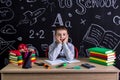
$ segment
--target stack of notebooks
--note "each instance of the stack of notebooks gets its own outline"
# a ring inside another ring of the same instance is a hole
[[[23,60],[20,52],[18,51],[20,50],[11,50],[9,54],[9,62],[15,64],[19,66],[23,64]]]
[[[94,48],[89,48],[88,50],[90,53],[89,61],[95,63],[107,66],[114,65],[116,57],[115,55],[115,51],[114,51],[110,49],[98,47],[92,47]]]
[[[17,64],[19,66],[23,65],[23,63],[24,61],[20,51],[18,50],[11,50],[9,54],[9,62],[13,64]],[[35,52],[32,52],[31,55],[31,61],[32,63],[36,62],[36,56]]]

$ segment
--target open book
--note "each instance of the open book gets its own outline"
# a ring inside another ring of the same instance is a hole
[[[119,45],[120,41],[120,35],[119,35],[112,31],[108,30],[106,30],[102,27],[96,24],[91,24],[91,25],[88,30],[83,39],[85,41],[89,43],[95,44],[97,46],[105,47],[115,50],[118,45]]]
[[[53,61],[49,60],[44,60],[51,65],[57,65],[63,63],[74,63],[79,62],[81,61],[76,59],[69,61],[64,58],[59,58]]]

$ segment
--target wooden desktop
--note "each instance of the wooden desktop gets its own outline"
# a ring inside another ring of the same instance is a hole
[[[51,69],[46,69],[42,66],[38,66],[34,64],[33,64],[32,68],[28,69],[22,69],[22,68],[12,64],[8,64],[6,67],[1,70],[1,76],[2,80],[64,80],[62,79],[67,80],[118,80],[119,76],[119,71],[116,67],[112,66],[105,66],[93,63],[91,63],[86,59],[84,59],[80,58],[80,62],[76,63],[69,64],[65,67],[57,68],[54,67],[56,66],[51,66]],[[83,63],[89,63],[96,66],[94,69],[87,69],[83,67],[80,68],[82,69],[67,69],[65,68],[70,68],[74,66],[81,65]],[[44,62],[44,60],[37,60],[37,62]]]

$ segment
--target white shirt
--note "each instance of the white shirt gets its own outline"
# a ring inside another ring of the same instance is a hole
[[[56,42],[53,42],[49,47],[48,58],[53,61],[54,60],[59,56],[62,56],[66,57],[67,60],[73,60],[74,58],[75,53],[74,49],[74,45],[70,43],[66,43],[60,44],[61,43],[57,44]]]

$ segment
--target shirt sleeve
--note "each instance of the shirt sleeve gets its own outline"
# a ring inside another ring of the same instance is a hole
[[[69,60],[73,60],[74,58],[75,53],[74,46],[70,43],[63,43],[63,48],[65,52],[66,59]]]
[[[48,58],[53,61],[54,60],[57,58],[60,53],[60,52],[62,48],[62,44],[56,44],[55,42],[53,43],[49,46]]]

